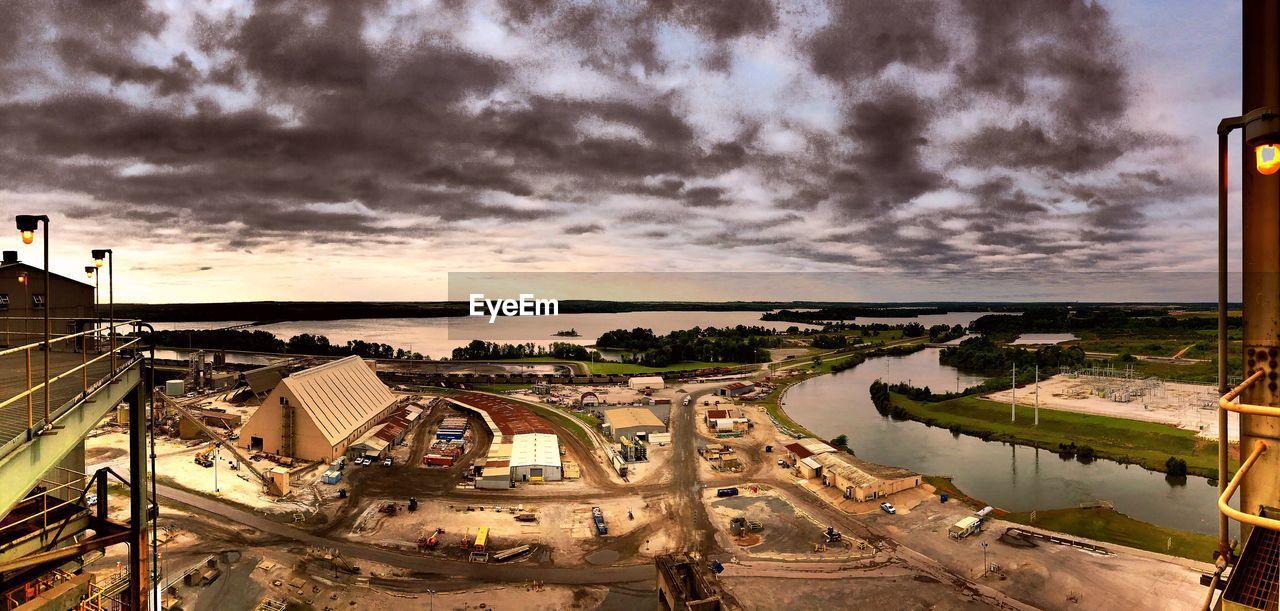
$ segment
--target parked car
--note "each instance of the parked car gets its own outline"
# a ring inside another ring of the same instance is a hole
[[[97,504],[98,500],[98,495],[95,493],[88,493],[85,498],[85,505],[91,507]]]
[[[372,464],[372,460],[369,456],[365,456],[358,459],[360,466],[368,466]]]
[[[388,467],[392,466],[393,462],[393,461],[392,457],[386,457],[382,462],[383,467]]]
[[[880,503],[880,508],[885,512],[889,514],[896,514],[896,509],[893,504],[886,502]]]

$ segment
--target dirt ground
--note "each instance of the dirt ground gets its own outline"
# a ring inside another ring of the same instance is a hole
[[[160,480],[194,491],[218,496],[242,505],[273,513],[313,512],[317,498],[312,486],[322,470],[319,465],[296,472],[292,484],[296,491],[286,499],[263,494],[261,485],[243,465],[238,471],[231,468],[236,461],[225,448],[218,451],[215,489],[215,468],[198,466],[194,461],[195,454],[207,446],[207,442],[197,440],[185,441],[156,437],[156,471]],[[122,473],[127,472],[128,435],[116,431],[87,438],[85,445],[89,472],[108,465]],[[256,461],[255,466],[263,472],[276,465],[267,461]]]
[[[489,550],[500,550],[527,544],[537,545],[552,552],[550,558],[558,564],[574,564],[584,562],[585,557],[606,542],[625,538],[641,530],[650,530],[665,516],[669,501],[665,496],[649,497],[631,495],[590,501],[564,502],[517,502],[512,505],[469,504],[456,500],[428,500],[420,502],[417,512],[406,512],[402,504],[396,515],[390,516],[378,512],[383,502],[372,503],[355,521],[345,538],[393,548],[417,550],[417,539],[429,535],[437,529],[444,529],[437,552],[446,556],[463,556],[454,552],[465,538],[471,540],[480,528],[489,527]],[[592,506],[603,509],[609,533],[606,537],[597,537],[591,515]],[[519,522],[514,517],[520,513],[532,513],[538,518],[533,522]],[[650,542],[649,555],[666,547],[659,542]],[[644,554],[645,544],[639,544],[636,548]],[[627,519],[629,510],[635,519]]]
[[[848,545],[817,545],[825,543],[824,532],[827,525],[794,505],[785,497],[767,487],[758,487],[754,492],[751,485],[738,486],[739,496],[719,498],[715,489],[706,489],[703,494],[703,499],[719,532],[717,538],[727,543],[726,547],[756,559],[797,560],[830,560],[869,556],[875,552],[854,538],[848,538]],[[730,520],[736,517],[744,517],[748,520],[760,522],[764,529],[757,533],[748,533],[741,537],[735,537],[730,530]]]
[[[721,577],[721,584],[740,601],[750,601],[750,609],[788,611],[799,609],[900,609],[942,611],[992,609],[983,601],[957,594],[955,586],[932,577],[908,570],[891,567],[831,573],[803,571],[795,568],[780,568],[764,576],[731,565]]]
[[[1140,396],[1131,396],[1129,402],[1119,402],[1100,396],[1099,391],[1105,388],[1107,379],[1082,376],[1057,375],[1040,381],[1039,405],[1051,409],[1161,423],[1196,432],[1202,437],[1216,439],[1218,434],[1216,411],[1218,394],[1213,386],[1175,382],[1154,383]],[[1018,405],[1034,405],[1034,385],[1017,388]],[[1007,390],[989,394],[985,398],[1007,404],[1011,402],[1011,391]],[[1229,440],[1238,441],[1238,419],[1231,419],[1228,430]],[[1109,380],[1113,384],[1119,385],[1117,380]]]
[[[1207,564],[1100,543],[1113,554],[1103,555],[1075,548],[1042,542],[1032,548],[1017,547],[1000,542],[1000,535],[1013,524],[997,520],[991,520],[982,532],[960,540],[949,538],[946,530],[959,519],[971,514],[970,508],[954,502],[943,504],[936,497],[918,505],[914,510],[893,515],[872,513],[863,519],[885,529],[892,538],[962,575],[1041,608],[1118,609],[1149,609],[1158,599],[1160,608],[1173,609],[1197,608],[1205,593],[1198,580],[1202,571],[1212,569]],[[986,563],[999,565],[999,571],[983,577],[983,543],[987,543]]]

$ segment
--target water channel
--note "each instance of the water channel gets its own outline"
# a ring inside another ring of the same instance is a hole
[[[950,475],[964,493],[1010,511],[1062,508],[1100,500],[1113,502],[1115,509],[1143,522],[1208,534],[1216,534],[1216,488],[1200,477],[1188,477],[1183,485],[1172,485],[1162,473],[1147,471],[1141,467],[1100,460],[1087,464],[1059,457],[1055,452],[978,439],[911,421],[894,421],[877,413],[870,399],[868,387],[878,377],[892,382],[905,381],[941,392],[975,384],[983,379],[938,363],[938,348],[930,348],[907,356],[873,358],[853,369],[808,380],[790,389],[784,397],[786,412],[801,425],[828,439],[844,433],[858,457],[877,463],[905,467],[927,475]]]

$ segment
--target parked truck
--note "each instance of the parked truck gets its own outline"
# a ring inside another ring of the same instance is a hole
[[[739,492],[738,488],[734,487],[728,488],[721,488],[717,490],[717,497],[730,497],[737,496]]]
[[[608,534],[608,530],[602,510],[598,507],[592,507],[591,513],[596,530],[598,536],[604,536]]]

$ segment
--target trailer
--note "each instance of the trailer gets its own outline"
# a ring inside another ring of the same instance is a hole
[[[608,534],[608,530],[602,510],[598,507],[592,507],[591,511],[596,530],[598,536],[604,536]]]
[[[976,517],[970,516],[961,519],[948,529],[948,536],[955,539],[962,539],[979,531],[981,526],[982,520]]]

